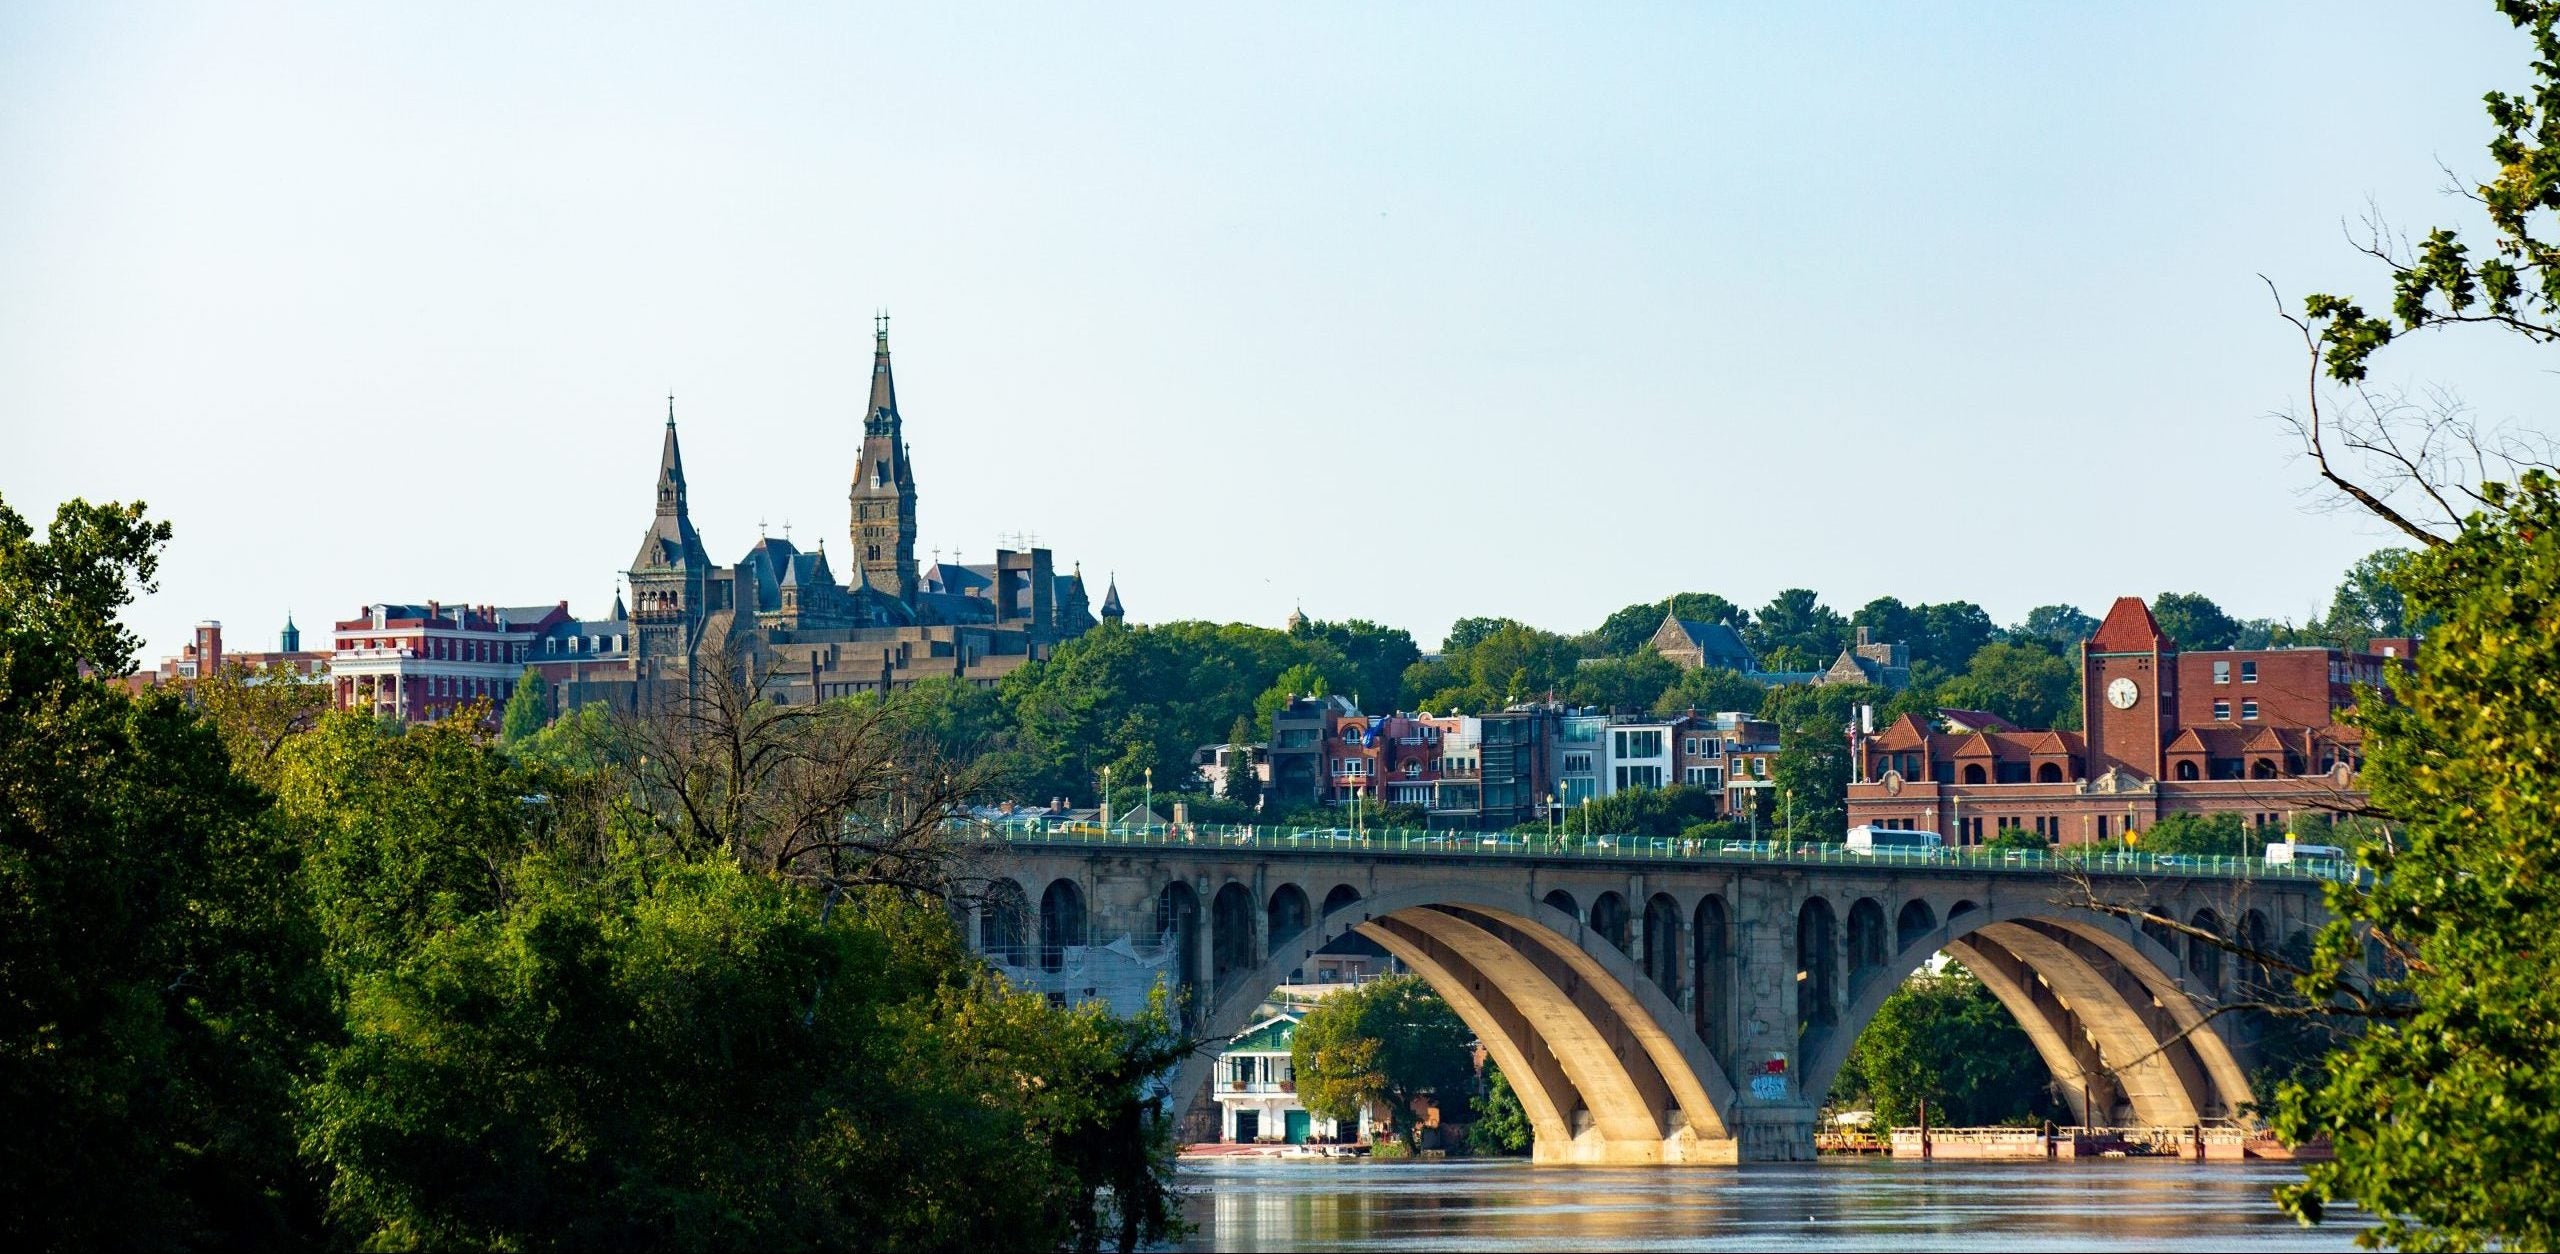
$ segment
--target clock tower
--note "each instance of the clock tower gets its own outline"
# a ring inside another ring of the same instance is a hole
[[[860,455],[850,493],[852,554],[862,576],[872,587],[912,606],[921,586],[915,555],[917,534],[916,495],[894,392],[887,336],[887,315],[881,314],[876,321],[875,358]]]
[[[2087,769],[2093,776],[2113,766],[2155,780],[2163,776],[2163,748],[2174,731],[2176,704],[2176,643],[2165,637],[2141,598],[2117,598],[2097,631],[2083,644],[2082,675],[2085,737],[2089,755]]]

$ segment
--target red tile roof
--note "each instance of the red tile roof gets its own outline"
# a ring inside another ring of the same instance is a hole
[[[2120,597],[2115,601],[2089,644],[2092,651],[2123,653],[2148,652],[2155,648],[2173,647],[2173,643],[2166,639],[2144,601],[2137,597]]]

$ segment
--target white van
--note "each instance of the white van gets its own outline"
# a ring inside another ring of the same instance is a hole
[[[2271,865],[2292,864],[2299,862],[2324,862],[2343,863],[2348,860],[2348,852],[2341,847],[2281,842],[2267,844],[2263,861]]]
[[[1941,852],[1943,842],[1935,832],[1875,827],[1871,825],[1861,825],[1848,830],[1846,847],[1852,853],[1870,856],[1881,854],[1923,857],[1935,857]]]

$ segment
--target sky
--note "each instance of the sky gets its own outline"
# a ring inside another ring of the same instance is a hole
[[[920,499],[922,550],[979,562],[1019,532],[1118,585],[1135,621],[1362,617],[1409,628],[1428,648],[1457,616],[1498,615],[1578,631],[1623,605],[1703,589],[1751,606],[1800,585],[1845,611],[1879,595],[1978,601],[2005,623],[2036,605],[2193,589],[2246,617],[2315,615],[2349,562],[2390,540],[2374,523],[2325,507],[2277,412],[2301,393],[2303,350],[2268,294],[2337,289],[2387,305],[2386,283],[2341,234],[2369,205],[2408,227],[2468,222],[2444,172],[2482,169],[2482,91],[2523,86],[2529,46],[2485,5],[710,5],[158,6],[23,0],[0,8],[0,501],[36,520],[67,498],[142,500],[177,533],[134,622],[158,657],[201,618],[225,621],[230,648],[268,647],[288,612],[310,630],[377,600],[549,604],[600,615],[647,527],[666,396],[676,397],[694,518],[716,559],[735,560],[765,528],[842,552],[876,310],[887,309]],[[2452,385],[2489,419],[2543,412],[2554,380],[2485,340],[2429,337],[2388,359],[2398,383]]]

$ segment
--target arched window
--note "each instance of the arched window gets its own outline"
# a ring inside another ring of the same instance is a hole
[[[2251,778],[2264,780],[2277,778],[2279,773],[2274,761],[2266,758],[2258,758],[2253,761],[2251,767]]]
[[[1980,764],[1968,764],[1963,767],[1962,776],[1962,782],[1966,784],[1981,784],[1987,782],[1985,771]]]
[[[2041,765],[2037,768],[2037,782],[2044,783],[2057,783],[2062,781],[2063,775],[2060,767],[2056,764],[2048,762]]]
[[[2196,763],[2191,760],[2183,760],[2176,763],[2174,770],[2175,778],[2181,781],[2192,781],[2199,778],[2199,772]]]

